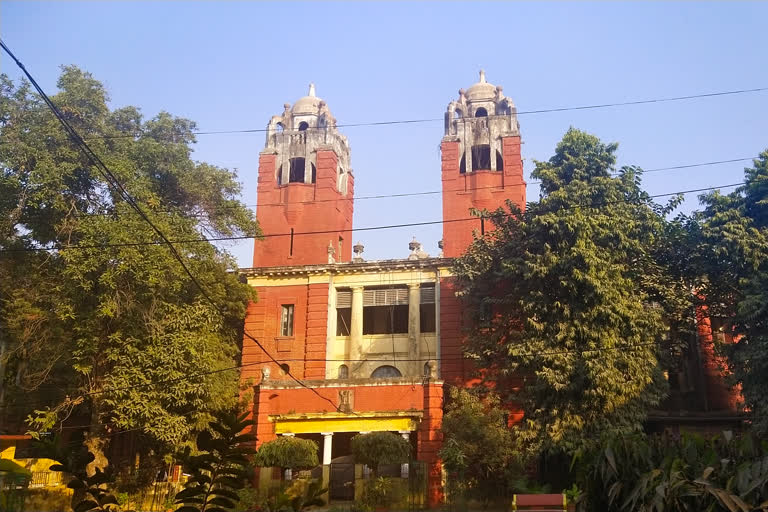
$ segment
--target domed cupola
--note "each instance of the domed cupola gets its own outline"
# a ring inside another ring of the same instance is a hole
[[[457,258],[472,243],[474,230],[478,230],[482,234],[489,228],[485,223],[467,219],[472,208],[491,211],[504,206],[507,199],[511,200],[521,208],[525,209],[525,186],[520,148],[520,133],[515,106],[511,99],[504,96],[502,87],[487,82],[484,71],[480,71],[479,81],[468,88],[459,90],[459,98],[449,103],[445,116],[445,130],[441,146],[443,192],[444,244],[444,256]]]
[[[293,105],[285,104],[283,113],[272,117],[267,127],[266,150],[275,149],[278,153],[280,163],[276,180],[281,185],[294,182],[315,183],[316,177],[316,152],[320,146],[330,146],[338,156],[338,174],[337,187],[340,192],[346,193],[347,174],[350,173],[350,150],[347,138],[338,132],[336,120],[331,113],[326,102],[315,95],[315,84],[310,84],[308,94],[296,101]]]
[[[346,137],[339,132],[336,121],[325,101],[317,97],[314,84],[310,84],[308,94],[292,104],[284,103],[282,114],[273,116],[267,125],[265,146],[259,157],[258,199],[257,216],[266,239],[254,244],[254,266],[266,266],[344,262],[351,260],[351,243],[345,243],[352,225],[354,180],[350,166],[350,148]]]

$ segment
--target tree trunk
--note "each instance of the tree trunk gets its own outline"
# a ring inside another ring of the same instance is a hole
[[[87,475],[91,476],[95,473],[97,468],[104,470],[108,466],[109,462],[105,453],[105,449],[108,443],[104,426],[101,422],[101,402],[98,398],[94,398],[92,402],[91,423],[89,430],[85,437],[84,444],[89,451],[94,455],[95,459],[86,466]]]

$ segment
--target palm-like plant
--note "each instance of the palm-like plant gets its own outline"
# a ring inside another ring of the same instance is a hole
[[[235,508],[240,498],[236,491],[243,488],[248,476],[247,467],[249,462],[248,456],[254,453],[250,445],[255,439],[254,435],[241,433],[248,427],[247,413],[240,415],[230,413],[224,415],[210,426],[211,431],[202,431],[197,438],[197,447],[200,453],[190,457],[187,464],[192,474],[184,489],[176,495],[176,503],[181,505],[175,512],[226,512]]]

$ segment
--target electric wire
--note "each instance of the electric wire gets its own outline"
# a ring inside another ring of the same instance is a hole
[[[760,87],[678,96],[597,104],[516,111],[515,115],[535,115],[540,114],[601,109],[648,104],[673,102],[724,96],[747,94],[768,91],[768,87]],[[340,128],[418,124],[438,122],[445,122],[444,116],[437,118],[425,118],[336,124],[331,127],[307,127],[305,131],[315,130],[322,131],[334,128]],[[196,131],[192,132],[193,135],[246,134],[253,133],[267,133],[270,128],[253,128],[247,129]],[[105,139],[136,138],[137,134],[118,134],[116,135],[100,135],[88,137],[90,139]],[[484,118],[509,117],[509,115],[489,115]],[[465,119],[471,121],[477,118],[459,118],[460,122]],[[140,132],[138,136],[145,136]]]
[[[189,269],[183,258],[171,241],[164,234],[151,220],[139,206],[106,165],[91,149],[78,133],[67,121],[63,115],[38,84],[26,68],[0,38],[0,45],[23,72],[46,103],[75,144],[97,168],[107,182],[142,218],[155,232],[169,249],[171,253],[203,297],[217,310],[222,317],[226,317],[226,313],[220,305],[212,299],[204,287]],[[313,391],[316,395],[332,404],[337,411],[339,406],[313,389],[302,383],[299,379],[292,375],[288,369],[269,353],[257,339],[246,333],[247,337],[254,341],[257,345],[275,364],[284,369],[285,373],[300,385]]]
[[[168,243],[179,245],[185,244],[218,242],[309,235],[360,232],[432,225],[478,220],[494,216],[490,214],[488,217],[478,216],[463,218],[428,221],[341,229],[298,232],[275,233],[256,235],[249,235],[171,240],[172,241],[163,240],[147,242],[131,242],[103,244],[57,246],[53,247],[29,247],[0,249],[0,253],[57,251],[68,250],[80,250],[103,249],[113,247],[132,247],[152,245],[164,245]],[[728,184],[642,196],[648,199],[681,195],[736,187],[745,185],[745,181]],[[591,205],[584,204],[559,206],[556,210],[566,210],[586,208],[594,209],[613,204],[632,203],[636,200],[626,199],[605,202]]]
[[[442,194],[448,192],[466,192],[489,189],[502,189],[516,185],[491,185],[487,186],[454,189],[396,193],[371,195],[354,197],[345,197],[326,199],[307,200],[257,204],[247,204],[236,206],[222,206],[211,209],[212,212],[250,207],[283,206],[302,204],[315,204],[328,202],[353,201],[421,196]],[[754,160],[754,157],[746,157],[687,164],[641,170],[640,174],[684,169]],[[84,218],[94,216],[112,216],[135,215],[135,212],[127,212],[118,214],[114,212],[96,212],[92,213],[77,213],[70,215],[75,218]],[[167,213],[171,214],[178,213],[192,217],[207,215],[205,214],[187,213],[177,210],[165,209],[163,210],[153,210],[153,213]],[[541,180],[526,181],[524,185],[534,185],[541,184]],[[50,215],[49,213],[41,213],[28,216],[34,218],[38,218]],[[620,176],[622,173],[614,172],[611,176]]]

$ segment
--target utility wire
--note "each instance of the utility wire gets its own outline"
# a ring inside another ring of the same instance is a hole
[[[173,244],[207,243],[221,241],[228,241],[310,235],[370,231],[451,223],[458,222],[464,222],[481,219],[480,216],[463,218],[384,225],[334,230],[277,233],[252,236],[248,235],[174,240],[170,241],[166,240],[149,242],[130,242],[110,244],[76,245],[49,247],[33,247],[2,249],[0,253],[56,251],[65,250],[79,250],[100,249],[112,247],[134,247],[139,246]],[[644,196],[649,199],[687,194],[740,186],[746,182],[735,183]],[[619,203],[631,203],[635,200],[627,199],[623,200],[609,201],[592,205],[567,205],[556,208],[558,210],[566,210],[586,208],[591,209]]]
[[[501,189],[517,185],[494,185],[478,187],[401,193],[383,194],[354,197],[344,197],[332,199],[324,199],[255,204],[246,204],[238,206],[223,206],[212,209],[214,211],[237,209],[244,207],[250,207],[281,206],[301,204],[315,204],[328,202],[353,201],[420,196],[442,194],[448,192],[465,192],[488,189]],[[684,169],[754,160],[754,157],[747,157],[671,166],[642,170],[641,174]],[[97,213],[76,213],[71,216],[78,218],[96,216],[106,216],[136,214],[135,212],[118,213],[112,212],[101,212]],[[206,214],[189,214],[176,210],[152,210],[156,213],[180,213],[187,216],[202,216]],[[41,212],[37,215],[31,215],[32,218],[37,218],[50,215],[51,214]],[[534,180],[524,183],[528,185],[541,184],[541,181]],[[621,176],[620,172],[613,172],[611,176]]]
[[[598,104],[517,111],[515,115],[530,115],[574,111],[611,108],[626,106],[683,101],[697,99],[754,93],[768,91],[768,87],[758,87],[760,88],[743,89],[670,97],[657,98]],[[375,126],[382,126],[444,122],[444,117],[429,118],[367,122],[337,124],[332,127],[308,127],[305,131],[315,130],[322,131],[332,128],[341,128]],[[260,133],[269,132],[269,128],[255,128],[249,129],[198,131],[192,132],[193,135],[204,135]],[[92,139],[137,138],[136,134],[122,134],[118,135],[105,135],[88,137]],[[485,118],[508,117],[510,115],[489,115]],[[472,120],[477,118],[458,118],[459,122],[465,119]],[[141,133],[137,136],[145,136]]]
[[[165,385],[186,381],[192,378],[204,376],[256,366],[273,362],[269,359],[246,363],[171,379],[167,379],[156,382],[132,385],[83,393],[78,396],[86,397]],[[616,350],[631,350],[653,346],[663,346],[663,342],[647,342],[645,343],[625,344],[612,347],[603,347],[591,349],[569,349],[533,352],[511,353],[509,357],[521,359],[571,354],[599,353]],[[334,359],[318,358],[297,358],[283,359],[287,362],[337,362],[342,363],[361,362],[392,363],[392,358],[338,358]],[[440,361],[448,362],[453,361],[460,361],[473,362],[474,358],[459,355],[457,356],[441,357]],[[395,362],[427,362],[434,359],[434,357],[424,357],[420,358],[397,358]],[[30,408],[30,402],[26,403],[13,406],[0,406],[0,408],[16,407],[21,408]],[[339,379],[338,383],[344,383],[345,379]],[[270,382],[280,383],[279,379]],[[37,402],[42,405],[48,402]]]
[[[206,300],[218,311],[222,318],[226,317],[226,313],[220,305],[213,300],[203,286],[189,269],[181,255],[173,244],[164,234],[149,218],[102,160],[96,155],[78,133],[67,121],[63,115],[42,89],[20,61],[0,38],[0,45],[14,61],[27,77],[77,146],[96,167],[110,186],[133,208],[161,239],[164,244],[168,246],[171,253]],[[245,332],[246,336],[257,344],[258,346],[272,362],[285,369],[283,365],[267,351],[265,347],[255,338]],[[300,385],[312,391],[319,397],[331,403],[335,409],[339,411],[339,406],[306,385],[288,371],[285,373]]]

